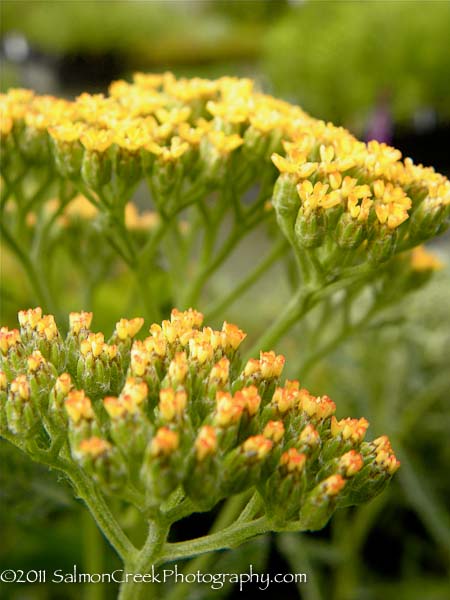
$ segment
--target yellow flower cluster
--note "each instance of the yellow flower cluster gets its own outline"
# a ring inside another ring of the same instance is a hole
[[[310,119],[306,128],[290,128],[290,140],[283,140],[284,156],[274,152],[271,159],[280,173],[289,175],[295,183],[306,215],[317,208],[328,209],[340,205],[356,220],[366,222],[373,210],[379,222],[394,230],[409,218],[418,189],[425,194],[427,203],[434,208],[450,206],[450,183],[447,178],[431,169],[415,164],[409,157],[402,161],[400,151],[385,144],[373,140],[366,144],[358,140],[342,127],[337,127],[330,123]]]
[[[111,493],[122,492],[128,484],[137,493],[161,503],[181,484],[189,497],[201,506],[212,506],[221,498],[255,485],[262,495],[267,511],[274,514],[287,502],[288,510],[280,519],[301,518],[307,528],[315,528],[328,519],[335,507],[331,500],[336,497],[351,499],[353,491],[360,497],[363,489],[369,495],[379,491],[400,466],[385,435],[372,442],[363,441],[369,424],[365,419],[336,419],[334,402],[327,396],[316,397],[295,381],[280,382],[285,358],[272,352],[261,352],[259,360],[251,359],[241,367],[237,352],[246,335],[236,326],[225,322],[221,330],[203,327],[203,315],[192,309],[182,312],[174,309],[169,319],[150,326],[150,335],[144,340],[131,341],[143,325],[143,319],[120,319],[108,344],[103,334],[90,331],[92,312],[70,313],[70,329],[64,342],[57,329],[54,338],[57,348],[41,344],[41,324],[55,321],[38,308],[19,313],[20,330],[0,329],[0,433],[17,442],[35,432],[41,439],[64,438],[61,450]],[[326,511],[314,516],[319,505]]]
[[[28,90],[14,89],[0,97],[0,108],[2,116],[2,134],[6,135],[12,132],[15,123],[24,123],[27,127],[42,132],[47,131],[57,142],[68,143],[79,142],[89,152],[105,153],[113,144],[128,152],[147,151],[157,156],[165,163],[177,160],[205,139],[221,153],[227,155],[245,142],[236,130],[228,134],[218,126],[218,120],[238,126],[244,123],[264,133],[280,128],[284,130],[292,115],[299,117],[305,116],[301,110],[270,97],[253,91],[253,81],[226,77],[214,81],[198,79],[181,79],[177,81],[172,74],[146,75],[134,74],[134,82],[117,81],[111,84],[108,97],[101,94],[81,94],[74,102],[47,96],[37,96]]]
[[[257,141],[270,138],[273,142],[265,148],[279,151],[272,154],[272,160],[280,173],[289,175],[295,182],[306,215],[318,209],[328,210],[339,205],[355,220],[365,223],[373,213],[378,221],[391,229],[399,227],[411,214],[418,193],[430,210],[450,206],[450,182],[433,169],[414,164],[410,158],[402,160],[399,150],[373,140],[367,144],[358,140],[344,128],[312,118],[298,107],[255,91],[252,80],[227,77],[211,80],[197,78],[177,80],[171,73],[157,74],[136,73],[132,83],[117,81],[111,84],[108,95],[83,93],[74,101],[35,95],[29,90],[13,89],[0,97],[1,132],[4,137],[24,127],[33,132],[46,132],[56,143],[66,145],[76,144],[90,153],[104,154],[113,146],[121,152],[134,154],[149,153],[163,163],[175,163],[203,145],[209,152],[213,149],[224,157],[246,145],[256,151]],[[284,156],[280,154],[280,140],[284,149]]]

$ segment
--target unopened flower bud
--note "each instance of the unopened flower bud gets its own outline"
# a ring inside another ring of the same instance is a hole
[[[198,435],[196,439],[195,444],[196,454],[197,460],[201,461],[205,460],[207,456],[215,453],[217,448],[217,436],[214,427],[210,426],[203,426],[199,431]]]

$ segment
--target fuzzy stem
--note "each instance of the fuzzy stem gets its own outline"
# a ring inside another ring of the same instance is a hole
[[[95,522],[87,511],[83,511],[82,517],[83,543],[84,567],[87,573],[102,573],[104,570],[104,559],[103,561],[104,547],[103,540]],[[102,582],[95,584],[89,583],[85,584],[85,596],[86,600],[103,600],[105,593],[105,586]]]
[[[161,551],[167,538],[169,526],[165,520],[155,520],[149,522],[149,531],[144,545],[140,551],[130,560],[125,560],[125,573],[131,573],[140,575],[148,573],[164,561],[161,558]],[[121,584],[119,596],[119,600],[135,600],[157,598],[157,586],[154,582],[150,583],[143,583],[132,579]]]
[[[123,531],[110,510],[105,500],[102,495],[90,479],[79,470],[69,469],[65,471],[74,484],[79,497],[83,500],[90,511],[101,531],[120,557],[124,560],[128,560],[136,555],[137,551]]]
[[[234,548],[253,537],[265,533],[271,529],[271,525],[269,521],[266,517],[261,517],[257,519],[246,523],[238,523],[218,532],[195,539],[183,542],[166,544],[160,562],[175,561],[199,554],[229,548]]]

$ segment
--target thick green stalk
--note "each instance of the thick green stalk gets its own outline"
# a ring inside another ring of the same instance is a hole
[[[268,519],[264,516],[252,521],[244,523],[240,522],[218,532],[195,539],[183,542],[165,544],[160,562],[175,561],[202,553],[211,552],[222,549],[234,548],[253,537],[271,530],[271,525]]]
[[[105,568],[104,561],[104,542],[94,520],[87,511],[83,511],[82,516],[83,547],[84,567],[85,571],[89,573],[103,573]],[[85,600],[103,600],[105,593],[105,585],[101,582],[96,584],[86,583]]]
[[[64,470],[74,484],[78,496],[83,500],[90,511],[101,531],[122,560],[126,561],[134,558],[137,552],[136,549],[125,534],[113,515],[101,493],[96,487],[92,481],[78,469],[69,468]]]
[[[141,575],[151,572],[152,567],[156,567],[163,562],[161,559],[161,551],[167,538],[169,526],[165,520],[157,520],[149,522],[149,529],[147,538],[145,543],[141,550],[131,559],[125,559],[124,572]],[[153,598],[157,598],[157,583],[153,582],[144,583],[132,580],[121,584],[119,596],[119,600],[139,600],[142,598],[149,600]]]
[[[243,520],[249,520],[254,514],[248,510],[245,516],[242,509],[248,499],[249,492],[245,491],[228,499],[224,504],[209,532],[209,535],[222,530],[235,522],[239,522]],[[213,559],[214,555],[211,551],[196,557],[187,562],[183,569],[184,574],[190,573],[205,572],[207,568]],[[183,600],[186,594],[187,582],[181,582],[174,586],[167,597],[167,600]],[[244,511],[251,502],[250,500],[244,510]]]

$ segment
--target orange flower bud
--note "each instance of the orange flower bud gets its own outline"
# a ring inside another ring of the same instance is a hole
[[[269,421],[265,427],[263,431],[263,436],[271,440],[275,443],[277,443],[283,438],[285,431],[284,425],[282,421]]]
[[[76,424],[82,419],[91,420],[95,417],[90,399],[86,396],[84,390],[71,390],[69,393],[65,402],[65,409],[71,420]]]
[[[28,400],[30,397],[30,388],[29,384],[25,375],[19,375],[12,381],[10,387],[11,393],[16,394],[20,397],[21,400]]]
[[[298,452],[297,448],[291,448],[283,453],[280,458],[280,466],[286,467],[287,471],[291,473],[296,471],[300,473],[303,469],[306,461],[306,455]]]
[[[134,337],[138,333],[142,327],[144,323],[144,319],[139,317],[130,320],[122,318],[116,324],[116,331],[118,336],[120,340],[130,339]]]
[[[260,460],[264,459],[270,452],[273,446],[273,442],[264,436],[262,435],[257,435],[248,438],[243,444],[243,448],[244,452],[251,456],[255,455],[257,459]]]
[[[320,483],[323,493],[329,496],[334,496],[338,494],[342,490],[346,483],[346,481],[340,474],[332,475]]]
[[[156,433],[155,437],[152,439],[150,449],[152,456],[167,456],[171,454],[178,448],[179,444],[179,436],[177,432],[171,430],[167,427],[161,427]]]
[[[70,329],[73,334],[78,334],[82,328],[88,330],[91,324],[93,316],[93,312],[80,311],[82,312],[73,312],[69,313],[69,323]]]
[[[90,438],[82,440],[79,446],[79,451],[82,455],[89,456],[95,458],[107,453],[111,449],[111,445],[105,440],[94,436]]]
[[[217,448],[217,436],[214,427],[206,425],[206,426],[201,427],[198,434],[195,442],[196,456],[199,461],[203,461],[207,456],[215,453]]]

